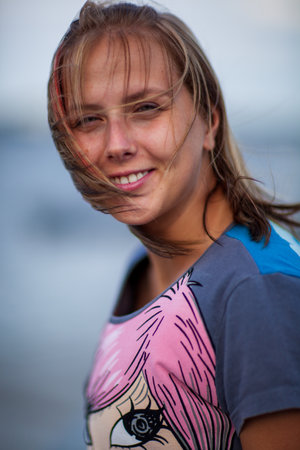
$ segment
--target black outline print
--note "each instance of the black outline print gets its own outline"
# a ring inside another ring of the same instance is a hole
[[[169,442],[164,438],[158,435],[159,432],[162,428],[167,429],[169,428],[163,425],[164,419],[162,412],[164,408],[156,409],[151,409],[151,398],[148,397],[149,402],[147,407],[144,409],[135,409],[135,407],[131,397],[130,396],[131,409],[127,414],[122,415],[121,411],[117,408],[121,416],[121,418],[116,422],[111,431],[110,436],[110,444],[111,448],[118,447],[130,449],[136,447],[141,447],[145,449],[144,445],[151,441],[155,441],[164,445]],[[113,433],[116,427],[122,421],[125,429],[129,436],[131,436],[140,441],[133,445],[128,445],[112,444]]]

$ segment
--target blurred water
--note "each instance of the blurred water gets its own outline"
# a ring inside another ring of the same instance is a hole
[[[1,174],[1,314],[0,321],[1,355],[1,383],[0,387],[1,403],[1,448],[8,450],[75,450],[84,448],[82,437],[83,423],[83,386],[97,342],[99,331],[109,313],[112,303],[120,284],[126,262],[137,243],[125,227],[108,217],[96,212],[79,197],[54,150],[49,136],[10,132],[2,135],[0,160]],[[300,187],[300,150],[298,145],[269,144],[267,139],[264,144],[248,144],[245,148],[245,157],[254,175],[265,180],[267,187],[272,189],[274,180],[279,194],[291,201],[299,199]]]
[[[1,137],[1,202],[2,206],[1,223],[1,315],[0,322],[1,344],[1,448],[10,449],[74,450],[84,448],[82,439],[83,421],[82,391],[101,327],[110,310],[112,300],[116,294],[127,258],[135,245],[134,239],[126,229],[109,217],[95,212],[83,201],[75,190],[52,146],[49,137],[17,135]]]

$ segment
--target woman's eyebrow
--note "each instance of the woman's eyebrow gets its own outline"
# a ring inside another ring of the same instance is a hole
[[[163,90],[160,88],[150,88],[148,89],[144,89],[128,94],[123,98],[123,102],[124,104],[128,103],[132,103],[136,101],[149,99],[161,97],[166,96],[171,97],[172,95],[172,91],[171,89],[167,90]]]
[[[125,104],[124,105],[132,103],[143,100],[149,100],[165,96],[171,98],[173,94],[171,89],[167,90],[163,90],[160,88],[150,88],[148,89],[144,89],[125,95],[122,99],[121,105]],[[89,103],[87,104],[82,104],[81,107],[82,111],[86,111],[85,110],[98,112],[107,109],[99,103]],[[116,104],[112,106],[112,108],[120,106]],[[70,111],[76,110],[78,108],[74,108]]]

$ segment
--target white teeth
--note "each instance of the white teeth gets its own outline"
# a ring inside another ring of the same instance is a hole
[[[130,184],[131,183],[136,182],[138,179],[136,174],[130,174],[128,178]]]
[[[123,185],[133,183],[139,180],[145,176],[148,172],[149,171],[145,171],[143,172],[139,172],[135,174],[133,173],[128,176],[116,177],[112,178],[112,180],[115,184],[119,184]]]
[[[123,184],[128,184],[128,178],[124,176],[123,175],[120,179],[120,183]]]

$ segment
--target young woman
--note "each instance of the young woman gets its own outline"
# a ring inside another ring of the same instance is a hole
[[[129,267],[128,274],[111,318],[103,331],[86,391],[87,405],[87,444],[94,449],[125,448],[157,449],[163,447],[174,449],[194,449],[297,450],[300,444],[300,374],[299,349],[300,281],[299,244],[277,224],[290,227],[299,225],[290,215],[300,210],[299,205],[280,205],[271,201],[247,174],[239,151],[230,133],[220,87],[209,62],[189,29],[175,16],[149,7],[123,3],[99,3],[87,2],[61,42],[54,57],[49,84],[49,121],[55,143],[82,196],[96,209],[111,214],[118,220],[128,225],[144,246]]]

